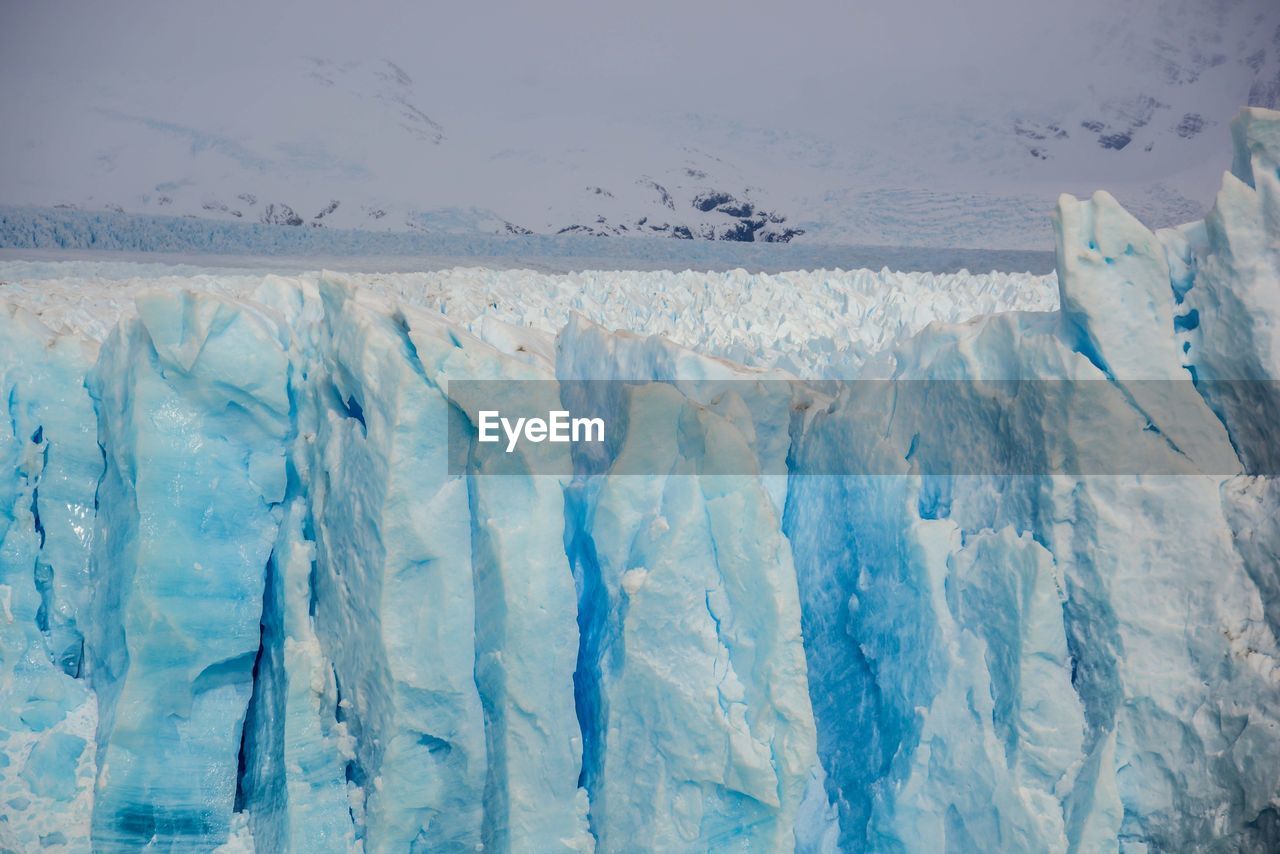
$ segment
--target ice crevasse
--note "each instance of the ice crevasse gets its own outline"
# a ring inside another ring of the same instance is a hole
[[[1276,850],[1280,842],[1280,488],[1274,478],[1280,413],[1216,380],[1280,380],[1280,114],[1252,108],[1236,119],[1234,165],[1205,221],[1152,234],[1104,193],[1058,204],[1056,279],[813,274],[690,285],[693,274],[638,274],[610,294],[591,294],[592,281],[509,273],[456,273],[456,293],[428,292],[421,279],[323,275],[123,283],[69,268],[57,289],[0,266],[0,387],[8,417],[0,438],[0,850],[343,851],[1037,851]],[[966,444],[984,407],[958,389],[944,447],[928,442],[924,412],[878,399],[886,385],[850,383],[836,395],[805,371],[826,378],[1096,380],[1166,474],[993,476],[928,474],[928,459],[962,445],[974,456],[1090,454],[1089,447],[1045,446],[1043,424],[1073,414],[1047,405],[1037,421],[996,424],[1005,446]],[[671,444],[612,443],[604,474],[551,476],[559,445],[525,445],[512,455],[473,445],[470,474],[451,474],[448,430],[477,418],[463,379],[545,380],[548,410],[561,403],[556,380],[656,380],[617,402],[619,420],[673,436]],[[783,378],[810,401],[781,430],[704,392],[703,380]],[[641,456],[648,476],[606,473]]]

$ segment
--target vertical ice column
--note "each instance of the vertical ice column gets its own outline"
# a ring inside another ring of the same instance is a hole
[[[911,476],[836,477],[817,474],[797,479],[788,513],[788,531],[796,553],[820,751],[832,800],[839,808],[842,845],[849,850],[1067,850],[1068,842],[1060,793],[1071,784],[1083,730],[1081,707],[1071,692],[1061,608],[1050,555],[1041,546],[1007,528],[962,545],[959,528],[950,520],[918,518],[919,480]],[[817,443],[846,432],[855,418],[821,426]],[[822,471],[821,446],[807,450],[799,464]]]
[[[1184,270],[1181,286],[1187,319],[1181,330],[1185,359],[1198,378],[1209,404],[1222,419],[1249,474],[1236,477],[1222,486],[1222,504],[1236,550],[1262,597],[1265,617],[1272,636],[1280,636],[1280,478],[1273,476],[1280,465],[1280,445],[1274,440],[1280,419],[1280,111],[1251,108],[1242,110],[1231,126],[1235,145],[1232,168],[1203,224],[1161,234]],[[1276,781],[1271,780],[1270,805],[1251,798],[1250,811],[1258,810],[1259,839],[1269,824],[1273,847],[1280,836],[1280,813],[1275,804]],[[1280,656],[1263,647],[1272,662]]]
[[[640,841],[657,850],[785,850],[795,845],[794,827],[803,791],[815,763],[814,735],[799,627],[799,609],[790,552],[769,496],[758,476],[739,473],[752,452],[732,423],[698,406],[669,385],[651,385],[632,392],[625,417],[613,419],[654,441],[623,441],[617,460],[635,475],[607,475],[584,486],[573,549],[584,594],[584,650],[579,666],[579,706],[590,745],[584,761],[584,778],[591,795],[591,823],[603,850],[625,850]]]
[[[292,496],[286,503],[280,533],[268,567],[263,616],[262,647],[255,669],[253,695],[248,708],[242,749],[237,809],[246,814],[257,851],[350,851],[355,846],[355,828],[349,800],[348,763],[355,755],[346,724],[338,721],[336,685],[332,663],[323,655],[311,621],[309,584],[316,545],[306,536],[310,515],[304,499]]]
[[[324,654],[316,631],[313,589],[316,550],[309,486],[312,480],[318,419],[328,403],[317,400],[310,379],[320,362],[316,343],[321,312],[319,294],[312,282],[269,278],[253,296],[282,314],[290,328],[290,394],[295,428],[287,459],[288,481],[279,534],[268,565],[263,607],[261,648],[255,668],[255,683],[245,723],[237,808],[245,813],[258,852],[348,851],[355,847],[355,828],[349,800],[348,764],[354,757],[353,742],[345,722],[340,723],[336,680],[332,662]]]
[[[324,317],[317,337],[318,355],[308,377],[319,411],[309,490],[316,551],[312,590],[315,627],[323,653],[334,663],[337,718],[354,740],[345,775],[351,786],[352,816],[366,852],[468,849],[480,845],[486,760],[482,709],[474,678],[474,594],[471,573],[471,529],[465,478],[446,474],[448,401],[422,374],[404,326],[384,306],[332,281],[320,283]]]
[[[471,555],[475,597],[475,678],[483,707],[488,766],[484,797],[483,843],[487,849],[536,853],[566,850],[589,851],[595,846],[587,825],[587,792],[579,787],[583,747],[575,706],[573,678],[579,647],[574,578],[565,550],[564,474],[570,468],[568,451],[561,443],[526,443],[509,453],[504,446],[470,443],[468,488],[472,530]],[[465,397],[476,387],[450,383],[450,379],[491,379],[482,407],[537,417],[561,408],[559,388],[549,367],[539,360],[520,361],[455,331],[434,317],[415,313],[405,318],[408,334],[426,377],[449,393],[454,408],[473,425],[455,424],[473,431],[482,402]]]
[[[1015,537],[1009,529],[962,546],[956,525],[946,520],[908,520],[898,533],[879,543],[873,525],[891,532],[892,519],[869,520],[859,533],[860,547],[868,549],[866,575],[851,603],[859,639],[875,677],[884,715],[881,730],[888,744],[886,776],[873,787],[868,839],[872,849],[931,850],[980,850],[1006,846],[1013,850],[1064,851],[1068,846],[1059,794],[1078,760],[1083,724],[1079,703],[1071,695],[1061,611],[1048,554],[1028,537]],[[885,545],[900,552],[882,552]]]
[[[284,447],[290,425],[286,356],[276,322],[250,306],[205,295],[165,292],[139,298],[139,319],[123,323],[105,345],[89,382],[96,400],[107,465],[101,486],[93,563],[97,578],[88,648],[92,682],[99,695],[99,765],[93,817],[93,848],[109,851],[159,844],[172,851],[205,851],[226,840],[236,789],[237,756],[259,643],[265,567],[276,537],[285,485]]]
[[[1275,846],[1275,794],[1280,791],[1274,670],[1280,653],[1260,595],[1275,590],[1271,525],[1251,525],[1251,503],[1267,500],[1268,490],[1221,477],[1232,469],[1214,464],[1209,475],[1171,478],[1085,478],[1071,490],[1058,489],[1055,529],[1049,533],[1069,578],[1078,585],[1074,611],[1082,619],[1106,627],[1105,680],[1094,667],[1084,667],[1077,686],[1095,729],[1114,732],[1115,786],[1125,808],[1121,833],[1165,847],[1212,839],[1249,849]],[[1154,273],[1136,286],[1168,305],[1181,298],[1188,311],[1175,326],[1164,309],[1103,318],[1104,302],[1089,321],[1095,336],[1108,342],[1181,338],[1199,387],[1225,423],[1243,460],[1254,465],[1274,463],[1274,432],[1274,393],[1245,384],[1203,382],[1274,380],[1275,270],[1270,249],[1280,228],[1276,210],[1276,114],[1248,110],[1237,123],[1237,171],[1248,161],[1257,193],[1230,174],[1202,233],[1192,228],[1185,234],[1202,254],[1198,272],[1177,264],[1177,281],[1160,282]],[[1209,440],[1199,445],[1216,456],[1235,456],[1220,423],[1210,422],[1204,401],[1185,396],[1181,385],[1162,407],[1143,407],[1154,426],[1177,445],[1192,424]],[[1067,266],[1060,280],[1064,295],[1114,286],[1100,270]],[[1133,353],[1134,364],[1116,377],[1164,370],[1168,361],[1166,346]],[[1090,238],[1069,216],[1059,217],[1059,251],[1074,252]],[[1112,241],[1147,242],[1145,230],[1131,222],[1114,224]],[[1097,650],[1097,631],[1072,640]],[[1180,769],[1177,785],[1166,777],[1174,764]]]
[[[449,376],[547,380],[549,407],[557,396],[550,374],[512,360],[436,318],[398,312],[327,277],[318,289],[268,281],[254,296],[283,314],[290,327],[291,395],[297,436],[290,448],[284,518],[267,573],[262,645],[243,746],[239,808],[246,813],[257,844],[276,850],[327,850],[363,846],[366,851],[485,845],[502,851],[589,850],[585,792],[578,788],[582,744],[573,706],[572,676],[577,646],[572,574],[563,550],[563,492],[559,478],[532,475],[521,454],[499,456],[500,477],[450,475],[446,462],[449,421],[465,419],[466,403],[446,396]]]
[[[1167,243],[1178,243],[1189,270],[1184,300],[1188,319],[1182,336],[1186,360],[1201,381],[1210,404],[1223,419],[1245,464],[1253,471],[1280,471],[1280,448],[1274,440],[1275,424],[1280,422],[1280,111],[1256,109],[1243,110],[1232,125],[1236,146],[1233,172],[1227,175],[1203,226],[1183,235],[1163,233]]]
[[[73,336],[56,336],[23,310],[0,305],[0,396],[6,412],[0,431],[0,847],[24,851],[60,843],[87,850],[95,762],[94,727],[97,703],[83,678],[83,618],[90,589],[89,568],[95,492],[102,467],[91,400],[82,382],[95,348]]]
[[[518,466],[498,477],[466,477],[448,470],[448,426],[466,431],[466,404],[448,397],[449,378],[549,378],[437,319],[415,312],[398,312],[332,279],[321,284],[325,316],[313,392],[323,403],[310,487],[316,538],[316,625],[323,649],[334,661],[339,693],[338,717],[355,741],[348,776],[356,788],[354,813],[367,851],[400,851],[482,846],[530,852],[589,848],[584,795],[578,788],[582,746],[573,705],[572,673],[577,651],[572,575],[563,551],[563,494],[556,478],[534,477]]]

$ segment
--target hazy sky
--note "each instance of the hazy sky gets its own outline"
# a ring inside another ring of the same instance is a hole
[[[1229,122],[1257,79],[1280,81],[1280,4],[1272,0],[829,0],[619,3],[552,0],[541,2],[161,2],[157,0],[0,0],[0,111],[10,128],[0,143],[0,201],[91,203],[108,199],[125,204],[168,184],[193,187],[186,203],[197,206],[219,183],[245,186],[232,167],[265,172],[279,198],[296,198],[324,172],[317,195],[395,197],[407,182],[426,191],[402,194],[404,205],[477,205],[523,221],[569,222],[580,213],[542,212],[565,186],[579,193],[585,183],[633,184],[636,177],[675,169],[693,148],[727,163],[722,180],[764,188],[789,211],[813,211],[825,204],[840,219],[865,191],[937,190],[1025,197],[1037,212],[1062,191],[1124,190],[1154,211],[1176,196],[1177,217],[1210,198],[1229,159]],[[448,143],[426,152],[386,139],[350,101],[326,101],[307,78],[309,57],[352,69],[392,61],[412,77],[412,105],[445,128]],[[1100,145],[1099,135],[1131,131],[1135,142],[1122,152]],[[1199,117],[1200,133],[1176,134],[1184,115]],[[209,150],[231,151],[230,161],[212,162]],[[172,144],[161,154],[156,133]]]
[[[35,69],[50,70],[74,85],[92,87],[94,76],[105,71],[163,75],[168,67],[198,65],[215,77],[233,67],[271,67],[283,56],[315,55],[339,58],[393,57],[416,77],[430,81],[429,90],[438,103],[464,102],[497,110],[537,103],[540,109],[699,110],[821,127],[848,125],[843,105],[944,99],[981,89],[1033,98],[1048,85],[1066,86],[1089,46],[1081,40],[1087,25],[1118,5],[1112,0],[1063,3],[1026,0],[836,2],[813,0],[780,3],[653,0],[641,4],[569,0],[529,3],[466,2],[449,3],[221,2],[213,3],[63,0],[34,3],[5,0],[0,37],[0,71],[6,74]]]

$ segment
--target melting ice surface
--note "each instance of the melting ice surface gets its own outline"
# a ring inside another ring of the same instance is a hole
[[[919,414],[840,395],[775,436],[699,396],[696,380],[739,376],[1094,379],[1107,383],[1158,454],[1177,456],[1183,430],[1253,470],[1275,470],[1277,414],[1205,384],[1155,398],[1141,379],[1280,379],[1280,114],[1250,109],[1237,120],[1235,162],[1206,221],[1152,235],[1105,194],[1058,206],[1058,276],[899,275],[886,272],[543,274],[473,270],[414,275],[138,275],[136,267],[8,263],[0,267],[0,385],[8,418],[0,440],[0,849],[231,851],[932,851],[1275,850],[1280,846],[1280,485],[1264,476],[1210,474],[1185,457],[1181,476],[944,477],[920,473]],[[531,476],[550,444],[477,461],[502,476],[448,474],[448,423],[474,417],[474,402],[449,395],[450,379],[572,379],[658,379],[627,412],[683,437],[669,452],[620,443],[616,456],[648,454],[651,476]],[[788,477],[714,474],[768,454],[787,461]],[[871,459],[894,476],[827,476],[832,460]],[[1040,432],[1010,426],[1009,442],[1035,449]],[[965,443],[964,401],[958,401],[952,442]]]

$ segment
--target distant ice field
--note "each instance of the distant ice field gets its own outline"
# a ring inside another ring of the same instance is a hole
[[[219,266],[197,257],[180,264],[93,260],[64,261],[55,253],[36,260],[0,260],[0,302],[14,302],[37,314],[48,326],[102,341],[119,320],[135,313],[135,297],[150,290],[203,291],[238,300],[248,298],[268,279],[282,277],[300,284],[335,275],[389,303],[425,308],[504,351],[554,360],[555,337],[575,315],[613,331],[661,337],[690,350],[758,370],[778,370],[807,379],[852,378],[870,357],[935,322],[962,322],[981,315],[1014,310],[1047,312],[1058,309],[1057,280],[1053,274],[896,272],[888,269],[809,270],[766,273],[743,270],[697,271],[589,269],[563,273],[534,269],[461,266],[412,272],[322,272],[304,261],[276,266],[266,259],[227,259],[245,266]]]
[[[748,270],[756,273],[804,269],[883,269],[910,271],[957,272],[961,270],[1048,273],[1053,270],[1053,253],[1045,251],[897,246],[797,244],[560,235],[510,236],[413,232],[381,232],[224,222],[195,218],[0,206],[0,258],[74,258],[82,260],[143,260],[296,272],[322,267],[350,271],[407,272],[458,266],[535,269],[551,272],[597,269]],[[1043,223],[1046,239],[1051,234],[1048,219]]]

